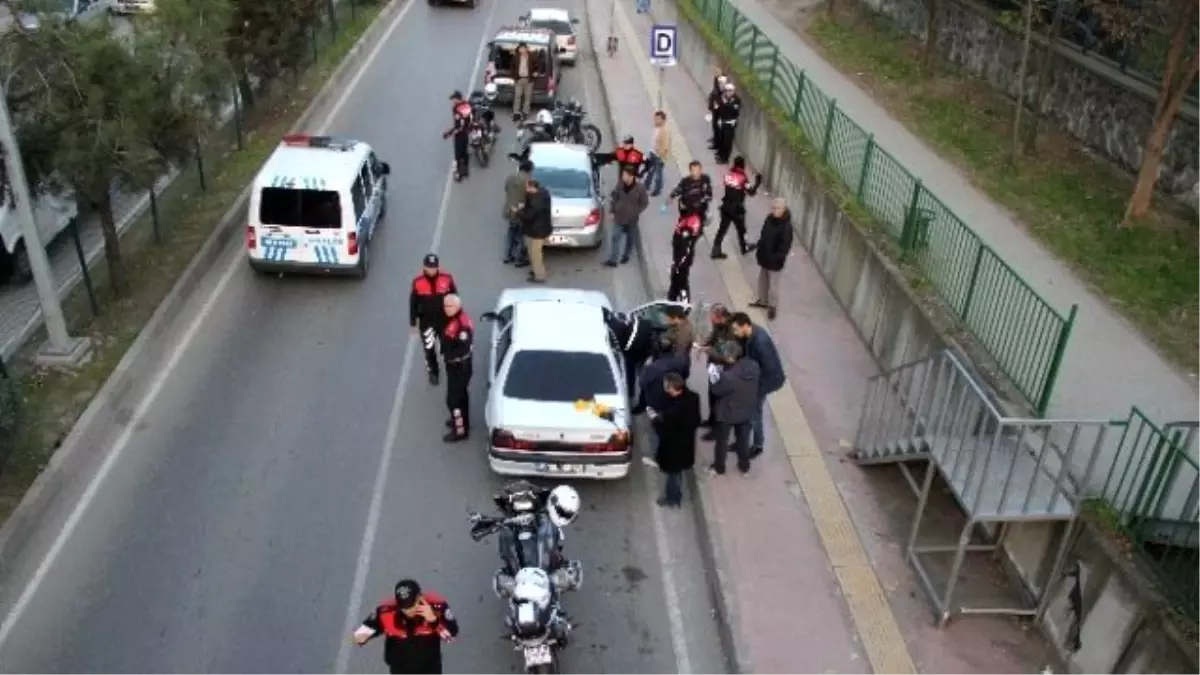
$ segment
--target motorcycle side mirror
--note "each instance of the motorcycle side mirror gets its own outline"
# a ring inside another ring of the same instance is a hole
[[[473,525],[477,524],[482,521],[483,517],[479,512],[471,511],[468,515],[468,522]]]
[[[387,162],[380,162],[380,171],[381,175],[390,175],[390,164]]]
[[[484,321],[496,321],[499,317],[497,313],[492,311],[488,311],[480,315],[480,319]]]

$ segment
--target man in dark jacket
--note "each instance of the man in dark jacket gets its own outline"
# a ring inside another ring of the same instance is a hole
[[[682,355],[673,351],[671,337],[665,333],[657,337],[658,342],[655,346],[655,353],[652,361],[644,366],[638,379],[640,392],[637,404],[630,410],[634,414],[640,414],[648,409],[657,410],[668,404],[667,395],[663,387],[664,378],[670,373],[677,373],[686,379],[690,374],[690,355]]]
[[[704,349],[706,357],[709,363],[718,363],[717,350],[719,345],[727,341],[735,340],[732,334],[729,319],[731,314],[725,305],[718,303],[709,308],[709,332],[707,338],[699,345]],[[712,429],[715,425],[715,399],[710,388],[707,395],[708,414],[701,426],[709,430],[703,435],[703,440],[710,441],[715,439]]]
[[[744,357],[741,347],[735,342],[725,342],[719,350],[720,365],[710,364],[710,388],[716,400],[716,424],[714,460],[709,470],[715,475],[724,475],[729,439],[732,432],[739,471],[744,475],[749,471],[752,457],[750,451],[750,440],[760,382],[760,371],[757,361]]]
[[[628,263],[634,246],[634,242],[641,213],[646,209],[649,203],[649,196],[644,186],[638,181],[635,171],[628,167],[622,169],[620,182],[610,195],[610,208],[614,218],[615,227],[612,234],[610,255],[604,265],[610,267]]]
[[[779,280],[793,241],[793,230],[790,211],[782,198],[773,199],[771,212],[764,221],[756,249],[756,260],[759,266],[757,290],[758,298],[750,306],[766,309],[769,321],[775,318],[777,309]]]
[[[663,496],[657,501],[660,506],[679,508],[682,501],[682,473],[693,468],[695,459],[696,432],[701,420],[699,395],[687,388],[685,377],[677,373],[669,373],[664,377],[663,384],[666,397],[662,406],[651,413],[653,427],[658,438],[655,461],[665,478]]]
[[[758,363],[761,373],[757,403],[752,425],[753,435],[750,457],[754,458],[761,454],[765,445],[765,436],[763,428],[763,412],[767,396],[783,387],[786,381],[784,368],[777,349],[769,334],[763,329],[754,324],[746,313],[736,313],[730,319],[733,334],[741,341],[746,357]]]
[[[526,197],[526,185],[532,177],[533,164],[527,160],[521,160],[518,171],[507,178],[505,184],[505,199],[502,216],[508,225],[505,241],[503,263],[508,264],[514,263],[519,267],[528,266],[528,255],[525,247],[520,218],[521,209]]]
[[[526,184],[526,198],[520,212],[523,234],[532,269],[528,278],[531,282],[544,283],[546,279],[546,272],[544,264],[543,249],[545,241],[552,233],[553,228],[552,224],[551,195],[536,179],[529,179]]]

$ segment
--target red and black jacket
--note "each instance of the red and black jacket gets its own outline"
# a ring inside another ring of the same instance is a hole
[[[419,321],[423,326],[441,326],[445,320],[443,301],[446,295],[458,293],[453,276],[440,270],[435,276],[428,276],[423,273],[415,277],[412,281],[410,295],[410,326],[416,327]]]
[[[758,174],[752,182],[744,169],[734,166],[729,170],[724,179],[725,190],[722,200],[721,209],[723,213],[735,216],[744,214],[745,209],[744,205],[746,196],[755,196],[762,182],[762,176]]]
[[[680,216],[672,236],[672,264],[674,269],[681,270],[689,268],[693,261],[695,245],[699,237],[702,224],[699,214],[691,213]]]
[[[460,310],[455,316],[449,317],[441,331],[441,350],[446,363],[454,363],[464,361],[472,356],[474,336],[474,327],[471,320],[464,310]]]
[[[634,172],[635,177],[640,177],[644,171],[645,165],[645,155],[639,149],[618,147],[611,153],[593,153],[593,163],[598,167],[603,167],[615,161],[621,170],[628,168]]]
[[[422,597],[432,606],[435,616],[435,622],[428,622],[422,617],[407,617],[399,608],[393,598],[385,599],[363,622],[364,626],[375,631],[375,635],[385,637],[384,659],[389,665],[401,668],[403,672],[440,672],[442,631],[455,638],[459,632],[459,625],[444,597],[432,592],[423,592]]]

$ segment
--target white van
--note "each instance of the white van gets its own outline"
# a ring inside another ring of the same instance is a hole
[[[25,283],[33,279],[24,234],[18,212],[13,205],[7,186],[0,193],[0,279],[11,280],[16,283]],[[77,213],[77,207],[73,196],[69,193],[64,195],[33,194],[33,213],[43,247],[48,244],[71,224]]]
[[[379,161],[374,152],[366,143],[350,139],[294,134],[285,137],[255,178],[249,204],[246,246],[249,263],[256,271],[267,273],[300,272],[343,273],[364,278],[367,274],[370,245],[373,232],[386,213],[388,163]]]

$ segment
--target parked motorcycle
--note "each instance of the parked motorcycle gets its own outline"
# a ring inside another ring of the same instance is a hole
[[[487,167],[501,127],[495,122],[495,116],[491,106],[496,97],[495,84],[489,83],[484,91],[472,91],[470,101],[474,116],[474,122],[469,134],[469,146],[480,167]]]
[[[591,152],[596,152],[599,148],[602,141],[602,134],[598,127],[589,123],[584,123],[586,113],[578,100],[573,99],[568,102],[557,101],[552,112],[554,123],[553,137],[557,142],[581,144],[588,147]]]
[[[493,534],[499,534],[499,553],[503,565],[493,576],[493,590],[498,598],[508,603],[506,622],[515,650],[522,651],[526,673],[555,673],[559,671],[559,653],[566,645],[573,626],[559,601],[562,593],[578,589],[582,583],[582,566],[579,560],[566,560],[562,552],[563,536],[561,528],[573,521],[579,510],[579,496],[572,487],[561,485],[551,490],[536,487],[523,480],[509,485],[492,498],[502,515],[489,517],[473,511],[469,517],[472,539],[478,542]]]

